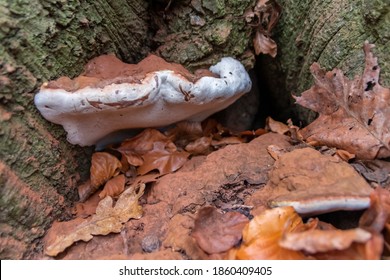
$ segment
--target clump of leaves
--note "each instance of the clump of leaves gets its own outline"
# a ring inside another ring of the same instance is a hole
[[[270,56],[275,57],[277,53],[277,46],[275,42],[271,37],[272,30],[275,26],[280,16],[281,12],[281,7],[276,1],[272,0],[258,0],[253,10],[247,11],[245,15],[246,21],[256,27],[256,32],[253,41],[256,55],[259,55],[261,53],[265,54],[269,54]]]
[[[121,230],[124,223],[131,219],[139,219],[142,215],[142,208],[139,204],[139,198],[143,195],[145,187],[144,183],[139,185],[130,187],[124,192],[123,192],[114,205],[113,199],[109,196],[106,197],[100,201],[96,209],[96,213],[87,219],[79,218],[69,221],[55,223],[49,230],[45,238],[45,254],[52,256],[56,256],[70,246],[75,242],[80,240],[84,241],[88,241],[92,239],[94,235],[106,235],[110,233],[119,233]]]
[[[345,150],[356,155],[357,158],[364,159],[385,158],[390,156],[390,89],[382,87],[379,83],[380,68],[371,50],[375,46],[366,42],[364,48],[366,62],[363,76],[350,80],[338,69],[328,72],[320,68],[319,64],[315,63],[310,68],[315,80],[315,85],[305,92],[299,97],[295,97],[297,103],[319,113],[319,118],[300,131],[308,143],[316,145],[324,145]]]

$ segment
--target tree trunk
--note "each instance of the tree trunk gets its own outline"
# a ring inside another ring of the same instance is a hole
[[[330,70],[336,67],[341,69],[351,78],[362,73],[364,64],[363,44],[365,40],[375,44],[374,53],[377,57],[381,70],[381,83],[390,87],[390,10],[387,0],[313,0],[309,1],[293,0],[277,0],[283,10],[274,34],[278,47],[278,54],[275,60],[264,56],[259,58],[262,77],[269,89],[270,103],[272,110],[272,114],[279,119],[286,119],[293,116],[299,121],[306,123],[313,119],[314,113],[294,105],[290,94],[298,95],[309,88],[314,83],[308,68],[312,63],[318,61],[322,67]]]
[[[112,1],[106,0],[0,0],[0,146],[0,259],[32,258],[36,251],[42,250],[40,240],[47,228],[55,218],[66,219],[72,214],[66,211],[77,199],[77,184],[88,177],[91,148],[82,148],[70,145],[67,141],[62,127],[48,123],[40,115],[33,103],[34,94],[43,82],[64,75],[72,77],[79,74],[87,60],[104,53],[114,53],[125,62],[137,62],[154,50],[168,60],[177,62],[193,68],[215,63],[220,57],[229,55],[239,57],[250,69],[254,62],[254,54],[250,51],[252,27],[247,25],[243,16],[244,11],[254,4],[256,0],[175,0],[171,1],[119,0]]]

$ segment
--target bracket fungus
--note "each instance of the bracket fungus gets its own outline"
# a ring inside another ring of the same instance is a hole
[[[251,80],[243,65],[238,61],[229,57],[222,58],[220,62],[210,67],[206,74],[198,75],[192,74],[181,65],[167,62],[161,58],[151,55],[136,65],[123,63],[113,55],[103,55],[89,61],[81,75],[73,80],[66,77],[62,77],[55,81],[44,83],[35,97],[34,103],[44,118],[56,124],[61,124],[68,133],[67,138],[70,143],[85,146],[94,145],[105,136],[118,130],[152,127],[163,127],[183,120],[196,121],[201,121],[214,113],[227,107],[251,89]]]

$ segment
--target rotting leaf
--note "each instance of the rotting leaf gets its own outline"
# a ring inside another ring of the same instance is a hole
[[[284,233],[294,231],[295,229],[303,224],[302,220],[292,207],[288,206],[273,209],[269,209],[254,217],[245,227],[243,231],[243,241],[238,249],[232,249],[230,253],[228,253],[229,258],[240,259],[246,260],[251,259],[281,260],[292,259],[308,259],[302,252],[285,249],[279,245],[279,241]]]
[[[200,209],[196,218],[194,228],[192,235],[203,250],[209,254],[221,253],[230,249],[239,242],[242,236],[242,231],[244,227],[248,222],[248,218],[238,212],[229,212],[222,214],[216,208],[208,206]]]
[[[125,183],[126,179],[124,175],[123,174],[119,174],[121,175],[118,175],[106,182],[106,183],[102,191],[100,192],[99,197],[102,199],[107,196],[115,197],[119,195],[124,191],[125,187]]]
[[[97,152],[92,155],[92,159],[90,171],[90,178],[92,187],[96,189],[107,181],[114,176],[118,174],[121,167],[120,161],[114,156],[108,153],[104,152]]]
[[[52,228],[48,231],[44,241],[45,245],[45,253],[50,256],[56,256],[77,241],[82,240],[86,242],[92,239],[94,235],[106,235],[110,233],[117,233],[121,231],[123,223],[127,222],[130,219],[139,219],[142,215],[142,208],[139,204],[138,200],[144,194],[145,184],[139,184],[141,185],[130,187],[122,193],[115,204],[113,206],[113,200],[109,195],[100,201],[96,209],[96,214],[87,219],[77,218],[71,221],[55,223]]]
[[[366,42],[364,46],[365,58],[365,69],[363,75],[351,81],[338,68],[328,72],[320,68],[319,64],[315,63],[310,68],[316,84],[299,97],[294,97],[297,103],[319,113],[319,118],[300,131],[307,142],[343,149],[353,154],[358,158],[363,159],[385,158],[390,156],[390,89],[382,87],[379,83],[380,68],[371,50],[375,46]]]

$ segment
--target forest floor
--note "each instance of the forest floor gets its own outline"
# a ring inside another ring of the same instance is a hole
[[[254,259],[388,259],[390,254],[390,146],[389,110],[390,90],[379,85],[379,67],[371,52],[371,46],[366,44],[366,68],[361,77],[349,81],[340,70],[324,71],[315,63],[311,69],[317,84],[296,99],[297,103],[319,113],[319,117],[305,128],[298,128],[291,123],[285,124],[268,119],[267,128],[235,134],[210,119],[202,123],[183,123],[164,133],[154,129],[146,129],[138,135],[92,156],[91,179],[79,187],[80,202],[72,209],[73,220],[54,222],[42,242],[43,252],[36,255],[35,259]]]

